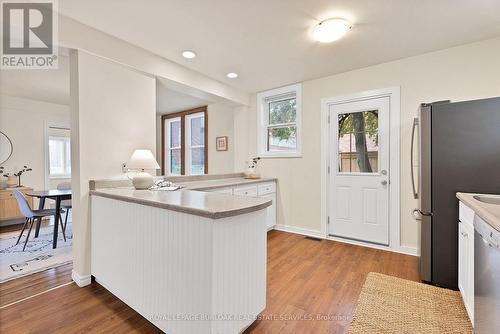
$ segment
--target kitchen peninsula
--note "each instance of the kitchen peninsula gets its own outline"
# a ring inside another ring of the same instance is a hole
[[[239,173],[225,176],[210,176],[170,178],[185,188],[175,191],[134,190],[127,181],[91,181],[92,274],[98,282],[166,333],[239,333],[251,324],[266,305],[266,223],[275,210],[269,210],[275,203],[266,196],[275,193],[275,179],[245,180]]]

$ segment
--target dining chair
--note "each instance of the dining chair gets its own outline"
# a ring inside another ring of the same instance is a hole
[[[28,241],[35,219],[50,216],[56,216],[56,209],[52,209],[32,210],[29,205],[29,204],[23,194],[17,189],[12,189],[18,204],[20,212],[26,219],[21,232],[17,240],[16,245],[18,245],[23,233],[28,225],[29,225],[28,235],[27,236],[24,244],[23,251],[25,250]],[[55,222],[56,224],[59,223],[61,224],[61,228],[63,229],[62,219],[60,217],[59,222]],[[65,242],[66,238],[63,231],[63,235]]]
[[[61,208],[66,210],[65,218],[64,221],[63,234],[65,235],[67,224],[69,212],[72,208],[72,203],[71,199],[67,199],[69,200],[65,200],[61,201]],[[71,182],[62,182],[57,185],[57,189],[60,190],[71,190]]]

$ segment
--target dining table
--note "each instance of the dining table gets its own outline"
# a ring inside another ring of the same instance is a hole
[[[57,248],[58,231],[59,221],[61,214],[61,203],[63,200],[67,200],[71,199],[72,195],[72,189],[63,190],[53,189],[48,190],[32,191],[27,193],[25,195],[40,199],[39,200],[38,210],[42,210],[44,208],[46,199],[48,198],[54,200],[56,205],[55,208],[54,226],[53,235],[53,249]],[[35,238],[37,238],[39,234],[42,219],[38,217],[36,224],[35,234]]]

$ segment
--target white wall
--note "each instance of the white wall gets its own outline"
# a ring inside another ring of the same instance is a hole
[[[74,271],[81,276],[90,275],[90,238],[88,181],[92,179],[122,177],[121,164],[129,159],[134,149],[143,148],[150,149],[155,153],[155,82],[154,78],[132,70],[119,64],[100,58],[82,51],[72,51],[70,58],[71,74],[71,114],[72,144],[73,197]]]
[[[458,101],[500,96],[500,38],[488,40],[404,59],[309,81],[303,82],[303,157],[290,159],[266,159],[260,163],[263,175],[279,177],[278,212],[278,223],[320,232],[320,114],[322,98],[350,94],[362,91],[397,86],[401,87],[401,241],[402,247],[417,248],[419,237],[419,224],[411,215],[411,210],[417,206],[417,201],[413,199],[411,191],[409,152],[412,120],[418,113],[420,103],[447,99]],[[241,109],[235,117],[236,150],[235,157],[235,165],[256,153],[256,112],[254,95],[251,99],[253,106]]]
[[[45,157],[47,146],[45,134],[46,130],[49,125],[56,125],[69,127],[70,121],[69,105],[64,105],[51,103],[30,99],[6,95],[0,95],[0,131],[4,132],[10,139],[13,145],[13,153],[9,160],[3,164],[6,172],[12,173],[21,169],[26,164],[34,170],[22,175],[21,180],[23,185],[39,190],[46,188],[45,175],[47,167]],[[1,182],[5,184],[6,178],[1,177]],[[54,185],[54,181],[48,185]]]
[[[234,118],[234,107],[230,107],[220,103],[216,104],[210,104],[207,109],[208,119],[208,174],[215,174],[232,173],[234,170]],[[216,151],[216,137],[220,137],[223,136],[228,136],[228,151]]]

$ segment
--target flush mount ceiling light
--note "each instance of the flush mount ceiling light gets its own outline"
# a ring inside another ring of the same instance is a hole
[[[190,50],[186,50],[182,52],[182,55],[184,58],[191,59],[195,58],[197,56],[195,52]]]
[[[238,74],[233,72],[231,72],[227,74],[227,77],[231,79],[237,78],[238,76]]]
[[[314,28],[313,34],[313,38],[317,41],[323,43],[327,43],[335,41],[343,37],[351,27],[350,23],[343,19],[334,18],[336,19],[328,19],[321,22]]]

